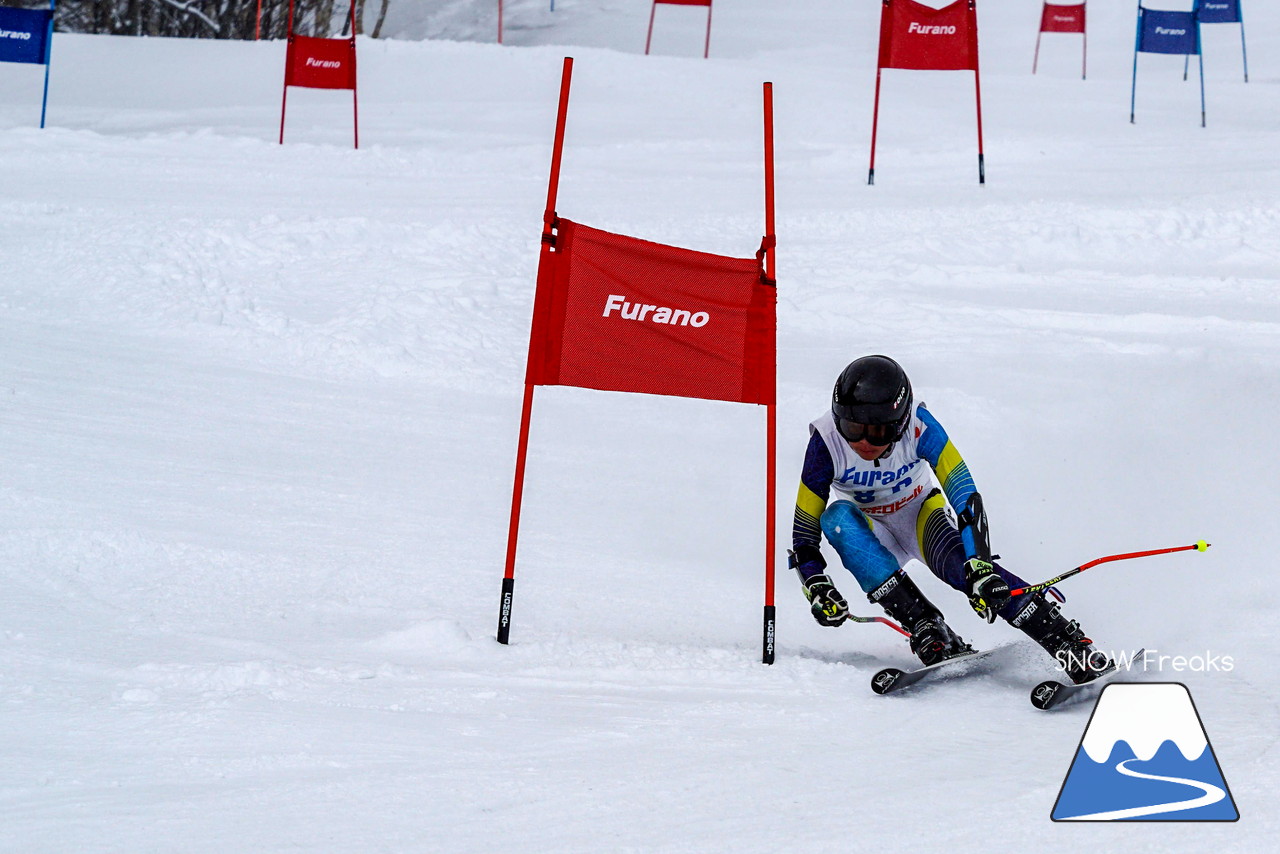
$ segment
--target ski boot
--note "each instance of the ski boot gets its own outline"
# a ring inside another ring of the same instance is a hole
[[[1091,639],[1086,636],[1078,622],[1064,618],[1057,604],[1049,602],[1043,594],[1038,593],[1031,597],[1031,601],[1009,620],[1010,624],[1024,632],[1052,656],[1074,684],[1079,685],[1092,680],[1112,669],[1115,665],[1104,653],[1093,648]]]
[[[889,579],[868,595],[869,601],[882,607],[888,615],[911,633],[910,649],[926,667],[952,657],[975,651],[950,629],[940,611],[929,601],[905,572],[899,569]]]

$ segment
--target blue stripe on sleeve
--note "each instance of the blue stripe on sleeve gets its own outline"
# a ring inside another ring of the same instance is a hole
[[[916,411],[917,416],[925,425],[925,429],[920,438],[917,448],[918,455],[936,469],[942,452],[949,440],[947,433],[933,415],[923,405],[919,404]]]

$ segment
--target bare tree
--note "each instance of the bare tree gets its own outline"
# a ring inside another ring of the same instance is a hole
[[[381,0],[381,6],[373,32],[372,37],[376,39],[381,37],[381,31],[385,21],[390,0]]]
[[[288,33],[290,2],[284,0],[257,0],[59,0],[54,17],[57,31],[123,35],[242,39],[253,39],[259,30],[262,38],[285,38]],[[351,32],[350,0],[293,0],[294,32],[323,37],[347,35]],[[48,0],[4,0],[5,4],[28,8],[48,8]],[[364,32],[363,19],[366,0],[356,0],[355,23],[357,35]],[[383,0],[372,37],[379,38],[390,0]]]
[[[363,20],[365,0],[355,0],[353,13],[354,17],[356,34],[360,35],[364,33]],[[342,35],[346,37],[349,33],[352,16],[348,15],[344,20]]]

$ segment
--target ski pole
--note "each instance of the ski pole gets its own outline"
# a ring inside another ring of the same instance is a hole
[[[863,617],[850,614],[847,620],[860,623],[881,623],[909,638],[912,634],[894,622],[884,617]]]
[[[1016,589],[1010,591],[1011,596],[1037,592],[1053,586],[1059,582],[1100,564],[1111,562],[1190,550],[1204,551],[1211,545],[1202,539],[1190,545],[1137,552],[1111,555],[1098,558],[1066,572],[1044,582]]]

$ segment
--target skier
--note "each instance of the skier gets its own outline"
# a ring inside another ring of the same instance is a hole
[[[797,572],[816,621],[825,626],[838,626],[849,617],[848,605],[827,574],[820,544],[823,534],[868,598],[911,633],[910,648],[926,666],[971,650],[902,568],[911,559],[919,560],[948,585],[966,594],[973,609],[991,624],[998,615],[1027,634],[1056,659],[1076,685],[1093,679],[1112,665],[1074,621],[1067,620],[1042,593],[1011,597],[1010,590],[1027,584],[992,560],[983,505],[967,466],[941,425],[922,403],[915,403],[909,378],[896,360],[873,354],[851,362],[837,379],[830,409],[812,422],[795,511],[790,566]]]

